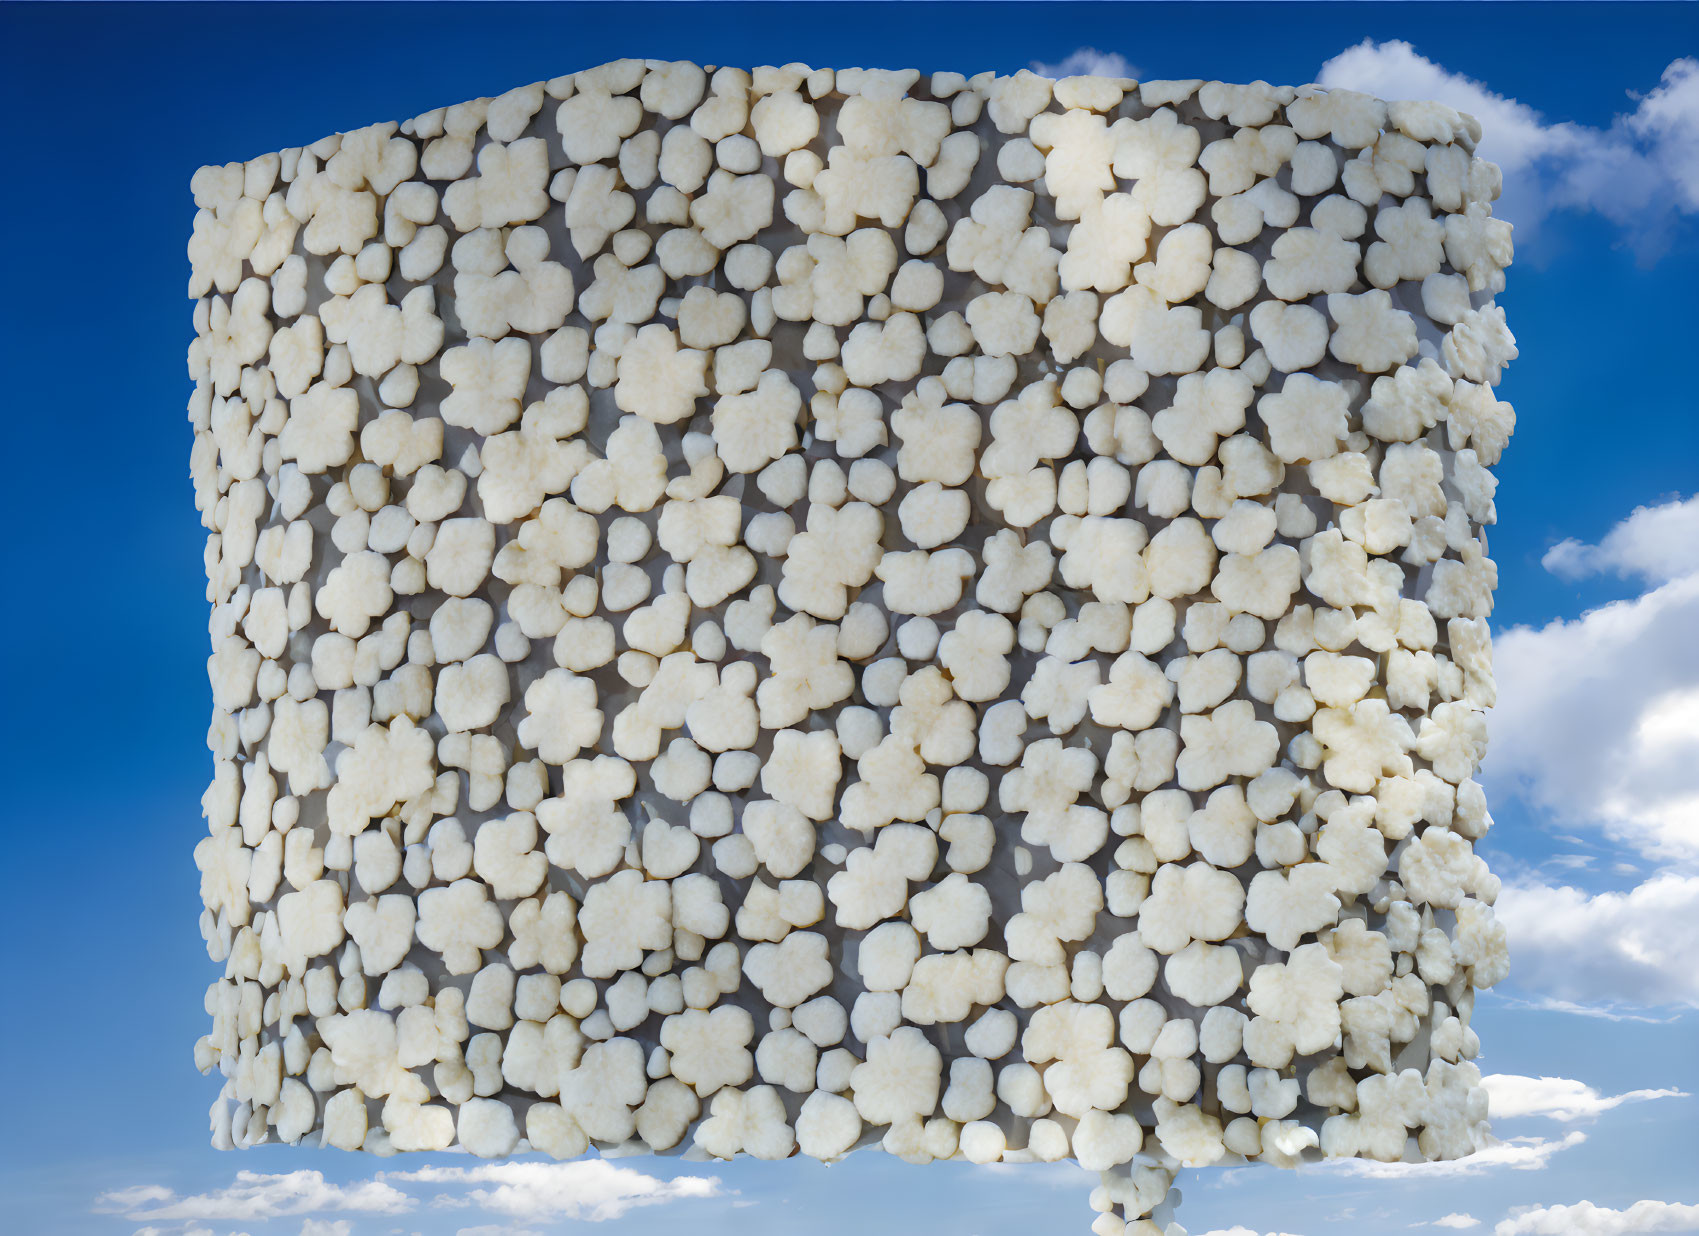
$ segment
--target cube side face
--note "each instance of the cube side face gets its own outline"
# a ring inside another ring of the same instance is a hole
[[[1484,1144],[1472,998],[1506,972],[1494,878],[1471,848],[1491,824],[1478,783],[1491,679],[1493,476],[1515,416],[1494,390],[1516,346],[1495,303],[1511,247],[1471,117],[1310,87],[697,66],[625,61],[195,175],[192,479],[207,541],[215,770],[197,851],[214,981],[196,1063],[227,1078],[213,1112],[215,1145],[313,1138],[344,1148],[570,1155],[637,1141],[657,1152],[835,1158],[868,1144],[917,1160],[1077,1160],[1107,1175],[1099,1228],[1148,1222],[1177,1166],[1338,1156],[1457,1158]]]

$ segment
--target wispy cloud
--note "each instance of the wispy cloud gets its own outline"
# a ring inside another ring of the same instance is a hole
[[[1405,1162],[1385,1163],[1362,1159],[1326,1160],[1299,1170],[1381,1179],[1436,1179],[1475,1176],[1501,1170],[1531,1171],[1544,1169],[1555,1154],[1586,1142],[1586,1135],[1577,1129],[1556,1140],[1533,1137],[1508,1139],[1464,1158],[1446,1161],[1413,1163]]]
[[[1606,1003],[1580,1003],[1547,996],[1528,998],[1509,995],[1493,990],[1482,993],[1485,998],[1502,1004],[1507,1008],[1567,1014],[1615,1022],[1628,1022],[1657,1025],[1668,1024],[1679,1019],[1679,1012],[1662,1017]]]
[[[600,1159],[561,1163],[496,1162],[467,1167],[427,1167],[411,1171],[383,1173],[382,1180],[435,1185],[480,1186],[436,1200],[436,1205],[469,1205],[521,1220],[549,1218],[595,1222],[618,1218],[634,1208],[681,1200],[717,1197],[723,1194],[719,1177],[685,1175],[664,1179]]]
[[[1431,1226],[1455,1230],[1464,1230],[1476,1227],[1481,1224],[1481,1220],[1469,1214],[1460,1212],[1453,1212],[1432,1221]]]
[[[1699,60],[1684,57],[1671,62],[1646,94],[1625,98],[1633,106],[1604,127],[1549,120],[1530,105],[1494,91],[1483,82],[1451,71],[1419,54],[1408,42],[1366,40],[1325,62],[1318,77],[1321,84],[1365,91],[1387,99],[1438,100],[1478,117],[1485,132],[1479,153],[1500,165],[1505,175],[1504,195],[1495,212],[1518,224],[1525,239],[1551,212],[1567,210],[1593,211],[1616,223],[1643,258],[1653,257],[1666,246],[1672,225],[1679,217],[1699,212]]]
[[[382,1172],[372,1179],[342,1184],[328,1182],[320,1172],[306,1170],[273,1176],[240,1170],[230,1186],[185,1196],[164,1185],[145,1184],[99,1194],[93,1210],[151,1224],[136,1236],[215,1236],[194,1221],[237,1219],[249,1222],[297,1216],[326,1216],[337,1212],[397,1216],[417,1210],[422,1199],[435,1208],[475,1208],[505,1217],[510,1223],[464,1226],[456,1236],[536,1236],[524,1224],[549,1220],[603,1221],[618,1218],[637,1207],[725,1195],[719,1177],[682,1175],[667,1179],[598,1159],[567,1163],[501,1162],[465,1166],[427,1166],[405,1171]],[[355,1227],[347,1218],[306,1218],[298,1236],[352,1236]]]
[[[1689,1098],[1686,1092],[1675,1089],[1640,1089],[1613,1095],[1603,1095],[1597,1089],[1578,1080],[1558,1077],[1534,1077],[1515,1074],[1494,1074],[1483,1077],[1482,1084],[1489,1093],[1491,1114],[1496,1118],[1542,1116],[1565,1123],[1590,1119],[1624,1104],[1667,1098]]]
[[[1098,1174],[1088,1172],[1075,1161],[1064,1160],[1051,1163],[988,1163],[974,1166],[975,1171],[1008,1178],[1023,1186],[1039,1186],[1075,1189],[1093,1187]]]
[[[118,1214],[135,1221],[238,1219],[248,1221],[339,1211],[397,1215],[413,1209],[417,1203],[405,1193],[378,1179],[343,1185],[332,1184],[318,1171],[304,1170],[270,1176],[245,1170],[238,1172],[232,1185],[201,1194],[181,1195],[162,1185],[145,1185],[101,1193],[93,1206],[97,1212]],[[303,1236],[335,1236],[334,1231],[321,1231]]]
[[[1513,1213],[1494,1227],[1495,1236],[1625,1236],[1630,1233],[1685,1232],[1699,1230],[1699,1206],[1653,1200],[1641,1200],[1622,1210],[1600,1207],[1587,1200],[1576,1204],[1533,1208]]]
[[[1080,75],[1095,75],[1108,77],[1137,79],[1141,74],[1122,54],[1087,46],[1076,49],[1061,60],[1053,63],[1034,61],[1030,66],[1033,71],[1043,76],[1057,78]]]

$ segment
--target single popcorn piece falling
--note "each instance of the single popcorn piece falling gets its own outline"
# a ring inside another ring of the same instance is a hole
[[[628,59],[193,176],[190,476],[206,537],[214,771],[196,851],[214,981],[196,1065],[222,1074],[213,1141],[572,1157],[589,1149],[832,1160],[875,1145],[912,1163],[1074,1161],[1103,1177],[1090,1199],[1099,1236],[1170,1236],[1176,1170],[1251,1161],[1456,1159],[1491,1143],[1470,1021],[1476,993],[1507,973],[1495,878],[1473,848],[1492,823],[1475,772],[1487,746],[1494,477],[1516,418],[1495,390],[1517,347],[1495,302],[1512,249],[1473,117],[1312,87],[773,66],[746,70]]]

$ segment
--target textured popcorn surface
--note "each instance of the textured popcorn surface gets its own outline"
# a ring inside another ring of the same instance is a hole
[[[574,1156],[591,1148],[831,1159],[872,1144],[916,1162],[1075,1160],[1099,1172],[1097,1233],[1155,1233],[1174,1169],[1248,1160],[1458,1158],[1488,1143],[1472,1000],[1506,973],[1494,878],[1472,848],[1491,823],[1478,782],[1491,680],[1493,475],[1515,417],[1494,391],[1516,346],[1494,301],[1512,250],[1475,120],[1445,107],[1305,87],[768,67],[749,70],[626,60],[194,176],[191,479],[207,537],[213,772],[197,851],[214,981],[196,1064],[227,1079],[212,1112],[215,1145],[312,1139],[342,1148]]]

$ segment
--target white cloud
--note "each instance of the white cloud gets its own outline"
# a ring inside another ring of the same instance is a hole
[[[1555,545],[1542,557],[1542,567],[1564,579],[1574,580],[1601,573],[1640,578],[1662,584],[1699,572],[1699,494],[1691,498],[1636,509],[1613,529],[1595,546],[1568,537]]]
[[[541,1236],[532,1229],[500,1224],[489,1224],[457,1229],[455,1236]]]
[[[1668,172],[1681,188],[1690,204],[1699,199],[1699,76],[1692,58],[1682,58],[1667,67],[1657,88],[1643,99],[1631,123],[1636,132],[1655,143],[1668,161]]]
[[[1630,1233],[1686,1232],[1699,1230],[1699,1206],[1642,1199],[1623,1210],[1603,1208],[1587,1201],[1571,1205],[1540,1207],[1513,1214],[1495,1226],[1495,1236],[1625,1236]]]
[[[1511,932],[1514,983],[1556,1001],[1699,1004],[1699,975],[1689,963],[1699,945],[1699,723],[1699,519],[1699,497],[1637,509],[1594,546],[1567,539],[1545,555],[1546,568],[1570,577],[1605,572],[1645,579],[1651,586],[1642,594],[1538,627],[1515,627],[1498,636],[1493,653],[1500,700],[1489,721],[1493,741],[1484,768],[1490,798],[1512,792],[1552,823],[1595,828],[1665,868],[1663,874],[1626,891],[1591,894],[1581,888],[1513,880],[1499,899],[1498,913]]]
[[[1699,970],[1691,961],[1699,952],[1699,876],[1661,875],[1625,892],[1589,894],[1578,888],[1537,885],[1505,886],[1494,909],[1510,934],[1513,975],[1519,986],[1568,1001],[1612,1000],[1636,1004],[1684,1004],[1699,1007]]]
[[[352,1236],[353,1224],[348,1220],[323,1220],[307,1219],[303,1223],[299,1236]]]
[[[1495,1118],[1543,1116],[1566,1123],[1592,1118],[1624,1104],[1663,1098],[1686,1098],[1686,1092],[1674,1089],[1642,1089],[1609,1096],[1578,1080],[1555,1077],[1534,1077],[1512,1074],[1494,1074],[1483,1077],[1482,1082],[1490,1097],[1490,1111]]]
[[[1366,40],[1325,62],[1318,77],[1321,84],[1367,91],[1387,99],[1438,100],[1478,117],[1483,127],[1482,156],[1500,164],[1505,176],[1505,192],[1495,211],[1517,224],[1527,237],[1550,212],[1567,209],[1595,211],[1621,226],[1644,257],[1662,249],[1675,216],[1699,212],[1699,60],[1684,57],[1668,64],[1659,84],[1605,128],[1547,119],[1540,112],[1469,77],[1453,73],[1416,52],[1408,42]]]
[[[1489,720],[1492,738],[1484,773],[1563,823],[1603,825],[1610,834],[1653,858],[1699,860],[1699,790],[1692,772],[1699,753],[1699,728],[1689,724],[1699,697],[1699,643],[1691,635],[1699,626],[1699,573],[1698,569],[1633,598],[1607,604],[1572,620],[1556,620],[1540,628],[1516,627],[1499,635],[1493,651],[1500,699]]]
[[[1644,577],[1654,586],[1637,596],[1537,627],[1513,627],[1494,642],[1492,663],[1499,682],[1499,707],[1492,712],[1492,745],[1484,772],[1564,823],[1600,825],[1653,859],[1699,859],[1699,786],[1691,773],[1699,755],[1699,642],[1691,638],[1699,628],[1699,501],[1699,497],[1636,509],[1595,546],[1563,540],[1545,554],[1546,569],[1571,577],[1606,572]]]
[[[160,1185],[139,1186],[100,1194],[93,1207],[97,1212],[118,1213],[132,1220],[236,1219],[259,1220],[324,1212],[349,1211],[379,1214],[403,1214],[417,1203],[401,1191],[376,1179],[343,1185],[329,1183],[319,1171],[302,1170],[273,1176],[242,1170],[229,1187],[205,1193],[182,1196]]]
[[[1556,1141],[1535,1137],[1506,1139],[1465,1158],[1446,1161],[1409,1163],[1405,1162],[1385,1163],[1363,1159],[1326,1160],[1301,1170],[1383,1179],[1438,1179],[1481,1175],[1494,1170],[1542,1170],[1556,1153],[1584,1143],[1587,1135],[1577,1130]]]
[[[1120,53],[1103,51],[1093,47],[1080,47],[1056,63],[1032,62],[1030,66],[1033,71],[1043,76],[1057,78],[1079,75],[1097,75],[1118,78],[1139,78],[1139,71]]]
[[[1472,1228],[1480,1225],[1481,1220],[1469,1214],[1460,1212],[1453,1212],[1433,1221],[1431,1225],[1437,1227],[1460,1230]]]
[[[1252,1229],[1242,1226],[1236,1226],[1229,1229],[1217,1229],[1213,1231],[1202,1233],[1201,1236],[1265,1236]],[[1267,1233],[1266,1236],[1292,1236],[1287,1233]]]
[[[472,1205],[517,1219],[566,1218],[593,1222],[617,1218],[636,1207],[687,1199],[721,1196],[719,1177],[678,1176],[668,1181],[599,1159],[564,1163],[489,1163],[471,1167],[427,1167],[415,1171],[385,1173],[383,1179],[431,1184],[484,1184],[452,1199],[451,1205]]]

